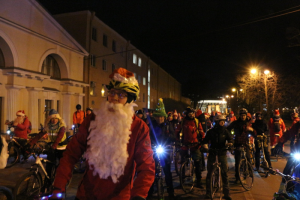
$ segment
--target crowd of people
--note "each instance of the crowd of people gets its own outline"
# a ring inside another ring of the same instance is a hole
[[[139,85],[133,73],[123,68],[118,68],[110,76],[111,80],[107,87],[109,91],[107,101],[101,105],[100,109],[95,111],[91,108],[87,108],[85,112],[81,110],[81,105],[77,105],[73,117],[73,124],[78,128],[78,132],[68,144],[63,143],[66,139],[66,124],[58,112],[52,109],[45,121],[44,128],[38,135],[27,144],[27,134],[31,132],[30,121],[23,110],[17,111],[15,121],[6,121],[6,125],[13,126],[15,135],[22,145],[31,147],[43,136],[47,142],[51,143],[51,149],[47,157],[52,161],[59,158],[60,162],[56,172],[56,177],[53,184],[53,194],[65,191],[65,187],[72,175],[73,167],[84,153],[88,164],[84,175],[77,192],[76,199],[124,199],[141,200],[153,195],[154,190],[155,170],[158,161],[153,154],[152,145],[166,144],[179,146],[182,160],[187,156],[187,149],[184,144],[195,143],[191,150],[191,156],[194,161],[197,187],[204,188],[202,181],[202,171],[207,169],[206,186],[206,194],[205,198],[210,199],[210,180],[212,165],[215,161],[216,155],[209,149],[218,149],[219,162],[221,163],[224,199],[231,199],[228,177],[228,166],[225,146],[235,146],[235,173],[236,183],[239,183],[238,164],[240,159],[239,147],[248,143],[249,134],[254,138],[266,135],[269,131],[271,150],[271,155],[275,153],[275,149],[282,148],[284,142],[291,140],[293,150],[300,148],[300,142],[294,143],[300,129],[299,119],[297,113],[292,114],[293,124],[287,131],[278,110],[274,111],[273,117],[269,120],[268,124],[264,122],[262,112],[255,112],[255,118],[244,108],[239,111],[237,119],[232,110],[227,116],[219,112],[213,111],[209,113],[187,107],[181,114],[175,110],[166,113],[163,101],[160,97],[156,108],[152,110],[133,110],[136,106],[135,101],[139,95]],[[170,156],[162,157],[162,163],[169,199],[175,199]],[[260,150],[256,139],[255,170],[260,171]],[[265,156],[270,168],[272,167],[267,140],[264,147]],[[288,173],[292,164],[288,162],[284,172]],[[208,152],[207,164],[205,168],[204,152]],[[250,153],[248,148],[246,154],[250,161]],[[52,168],[46,167],[47,172]]]

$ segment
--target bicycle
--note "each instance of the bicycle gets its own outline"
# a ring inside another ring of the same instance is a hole
[[[160,200],[164,200],[164,189],[163,185],[162,170],[162,166],[160,160],[161,155],[165,152],[165,148],[164,147],[160,145],[156,146],[155,144],[152,144],[152,149],[154,149],[154,156],[157,160],[155,168],[155,181],[157,188],[157,199]]]
[[[48,191],[51,185],[53,184],[55,176],[56,170],[56,163],[54,163],[46,159],[40,157],[41,154],[46,154],[45,149],[33,148],[32,152],[30,153],[37,155],[35,164],[32,164],[32,165],[29,172],[22,176],[17,183],[14,191],[14,195],[16,199],[17,200],[31,200],[36,196],[43,190]],[[44,166],[43,167],[43,163],[46,163],[52,165],[52,167],[51,174],[48,174]],[[69,183],[70,185],[71,179],[67,185],[68,188]]]
[[[288,184],[291,182],[295,182],[298,184],[300,184],[300,178],[295,177],[288,175],[286,175],[282,173],[277,170],[270,169],[270,171],[269,172],[274,175],[280,175],[285,181],[284,183],[282,182],[280,187],[281,191],[279,192],[274,193],[273,198],[273,200],[295,200],[299,199],[296,195],[291,192],[289,192],[291,188],[288,188]],[[292,187],[294,187],[293,185]]]
[[[21,155],[23,155],[23,159],[24,161],[28,159],[29,158],[31,154],[31,150],[28,151],[26,148],[26,144],[28,143],[29,139],[25,139],[12,136],[15,134],[12,132],[10,132],[10,134],[12,138],[8,145],[8,152],[9,156],[7,162],[6,168],[10,168],[21,160]],[[44,141],[38,141],[38,146],[40,146],[47,147],[47,143]],[[39,134],[37,133],[30,133],[32,134],[28,134],[31,138]],[[33,154],[31,155],[35,158],[36,156]],[[42,131],[43,127],[41,124],[41,129]],[[13,127],[9,127],[9,131]]]
[[[210,179],[210,196],[213,200],[217,193],[219,193],[219,196],[216,198],[221,200],[222,198],[223,191],[222,184],[221,168],[221,164],[218,159],[218,156],[219,152],[226,150],[233,150],[233,148],[230,148],[228,145],[227,147],[220,149],[215,149],[210,148],[208,153],[212,153],[216,155],[216,159],[214,163],[213,162],[213,167]]]
[[[269,171],[268,171],[270,166],[269,165],[269,164],[266,159],[265,155],[264,148],[268,146],[265,145],[267,145],[266,141],[267,139],[266,134],[265,136],[263,132],[262,135],[257,135],[257,140],[258,148],[260,148],[262,152],[261,153],[262,156],[261,157],[260,167],[263,167],[261,168],[268,170],[261,173],[264,173],[266,178],[268,177]]]
[[[192,159],[191,154],[191,150],[190,152],[191,147],[195,147],[195,146],[199,145],[199,142],[195,143],[190,143],[183,145],[188,148],[187,155],[184,162],[182,164],[180,168],[180,176],[179,174],[181,188],[182,188],[185,193],[191,193],[195,185],[196,179],[195,169],[194,162]]]
[[[251,164],[248,160],[246,154],[245,148],[247,148],[243,145],[237,148],[239,149],[236,150],[240,151],[241,157],[238,167],[238,169],[239,179],[243,188],[248,191],[253,187],[254,178],[253,169]]]
[[[13,196],[11,190],[10,191],[7,187],[1,186],[0,187],[0,199],[3,200],[1,199],[8,200],[13,200]]]

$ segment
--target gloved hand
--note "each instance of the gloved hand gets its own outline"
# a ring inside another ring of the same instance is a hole
[[[136,196],[131,199],[132,200],[147,200],[145,198],[138,196]]]

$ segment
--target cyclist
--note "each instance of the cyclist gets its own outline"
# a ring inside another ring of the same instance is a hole
[[[76,198],[81,200],[92,199],[102,200],[106,199],[125,200],[137,200],[146,198],[149,190],[155,178],[155,166],[149,133],[149,128],[142,120],[135,116],[134,109],[136,105],[134,102],[139,95],[140,89],[133,73],[123,68],[117,68],[109,77],[112,79],[107,87],[109,91],[107,101],[102,103],[99,109],[86,118],[82,125],[80,126],[79,131],[68,144],[67,148],[57,170],[54,185],[53,195],[65,191],[65,186],[71,177],[74,166],[85,152],[85,156],[88,166],[82,179],[77,191]]]
[[[29,144],[32,146],[41,138],[45,135],[46,135],[46,137],[45,141],[50,144],[51,144],[51,146],[50,150],[47,155],[47,159],[51,161],[51,162],[55,162],[57,158],[58,159],[62,158],[64,152],[66,148],[66,144],[61,143],[66,139],[66,125],[64,121],[55,109],[51,109],[49,112],[49,116],[46,119],[44,125],[44,130],[41,130],[41,131],[36,137],[31,140]],[[48,174],[51,174],[51,165],[47,165],[46,168]]]
[[[86,109],[86,116],[88,116],[92,114],[93,112],[93,108],[89,107],[87,108]]]
[[[74,112],[73,117],[73,125],[77,126],[79,128],[83,121],[84,121],[85,115],[84,111],[81,110],[81,106],[82,105],[78,104],[76,106],[76,110],[78,110]]]
[[[264,151],[265,157],[267,161],[270,168],[272,168],[271,162],[270,159],[270,155],[268,149],[268,145],[267,140],[266,133],[268,130],[267,124],[263,121],[261,112],[258,112],[255,114],[256,118],[255,122],[251,124],[253,128],[256,132],[258,137],[259,134],[261,136],[264,132],[265,136],[263,139],[264,141]],[[256,171],[259,171],[260,161],[261,154],[260,153],[260,146],[258,143],[259,141],[256,137],[255,144],[255,149],[256,147],[255,156],[255,163]]]
[[[276,142],[276,134],[279,134],[279,139],[283,136],[283,132],[287,131],[286,130],[285,124],[283,120],[281,119],[280,115],[279,110],[275,110],[273,114],[273,117],[271,117],[268,123],[270,137],[271,155],[274,155],[274,149]]]
[[[17,117],[16,118],[14,121],[10,122],[7,120],[6,119],[5,125],[8,125],[14,127],[14,131],[15,137],[20,138],[18,139],[23,139],[20,144],[23,146],[27,143],[27,135],[30,124],[30,123],[27,116],[25,114],[24,110],[19,110],[16,114]]]
[[[224,115],[217,115],[214,120],[215,120],[216,124],[213,128],[208,131],[203,141],[203,146],[207,151],[208,149],[208,143],[210,143],[210,148],[217,149],[222,150],[220,149],[225,148],[226,141],[227,141],[231,147],[233,143],[233,139],[229,131],[225,128],[225,124],[226,116]],[[226,154],[226,150],[223,150],[218,152],[218,157],[219,161],[221,164],[221,174],[223,183],[223,187],[224,199],[231,200],[231,198],[229,192],[228,169],[227,159]],[[207,162],[207,167],[208,171],[206,179],[206,194],[205,198],[207,199],[211,199],[210,192],[210,180],[213,167],[213,163],[215,162],[216,158],[216,156],[214,152],[209,152],[209,154]]]
[[[174,134],[170,132],[170,124],[172,127],[173,123],[170,123],[164,119],[168,116],[165,111],[163,102],[162,98],[160,98],[156,109],[153,114],[153,115],[155,119],[152,123],[152,128],[150,125],[150,132],[151,144],[155,144],[156,146],[161,145],[172,145],[175,141],[176,139]],[[172,176],[171,167],[171,162],[170,155],[169,155],[165,153],[161,158],[161,164],[165,175],[165,179],[167,187],[167,191],[169,195],[169,199],[174,199],[174,192]],[[153,183],[148,193],[148,196],[152,196],[154,189],[154,183]],[[157,167],[158,161],[158,160],[155,156],[155,161]]]
[[[195,118],[195,111],[192,107],[187,107],[185,111],[186,116],[183,120],[178,126],[176,130],[176,136],[178,137],[180,132],[182,132],[183,142],[183,144],[193,143],[197,143],[202,141],[205,136],[205,134],[203,131],[202,127],[197,118]],[[202,155],[200,149],[200,145],[196,145],[196,146],[191,148],[191,154],[193,160],[194,160],[196,171],[195,169],[197,181],[197,187],[202,188],[203,188],[201,180],[202,176],[201,173],[202,159]],[[182,147],[181,155],[182,161],[183,164],[185,158],[188,153],[188,149],[186,147]]]
[[[234,121],[236,121],[237,120],[235,116],[233,111],[231,111],[226,120],[228,124],[228,125]]]
[[[248,111],[244,108],[242,108],[239,112],[239,116],[238,120],[232,122],[227,128],[227,130],[231,131],[233,128],[234,130],[235,137],[234,146],[238,148],[239,147],[243,145],[243,146],[247,146],[248,136],[248,134],[252,134],[254,136],[256,135],[256,131],[251,127],[251,123],[248,121],[247,120],[247,115]],[[236,184],[239,183],[239,178],[238,167],[240,160],[240,158],[241,154],[239,150],[235,150],[235,176],[236,180],[235,182]],[[248,160],[250,161],[250,151],[248,147],[246,149],[246,155]]]

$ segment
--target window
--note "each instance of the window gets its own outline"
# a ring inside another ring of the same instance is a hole
[[[103,46],[107,47],[107,35],[103,34]]]
[[[116,68],[115,64],[112,64],[112,73]]]
[[[143,77],[143,85],[146,85],[146,79],[147,78]]]
[[[138,58],[138,66],[141,67],[142,65],[142,59],[140,58]]]
[[[97,41],[97,30],[94,26],[92,29],[92,39],[95,41]]]
[[[133,54],[133,64],[137,64],[137,55],[135,54]]]
[[[90,94],[91,96],[95,96],[96,95],[95,91],[96,87],[96,83],[93,81],[91,81],[90,84]]]
[[[112,42],[112,51],[115,52],[116,52],[116,41],[114,39]]]
[[[48,75],[52,77],[50,78],[59,79],[61,78],[60,70],[58,65],[55,59],[50,55],[48,56],[47,56],[43,62],[42,71],[42,73]]]
[[[102,69],[105,71],[107,71],[106,60],[102,60]]]
[[[140,85],[141,81],[141,76],[139,74],[138,78],[138,82]]]
[[[107,95],[107,89],[105,84],[102,84],[101,95],[102,97],[106,97]]]
[[[90,56],[91,66],[95,67],[96,66],[95,61],[96,63],[96,59],[95,55],[92,55],[92,53]]]

